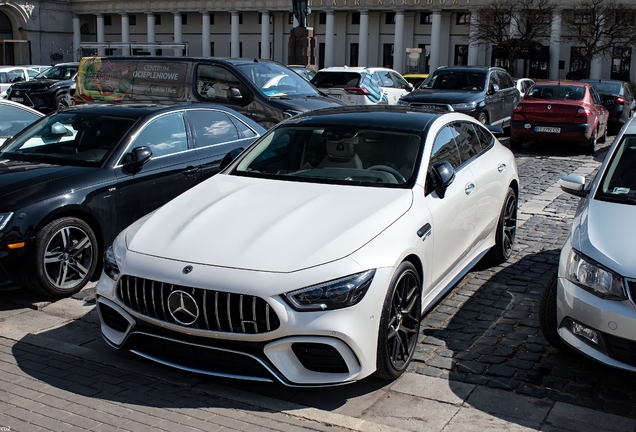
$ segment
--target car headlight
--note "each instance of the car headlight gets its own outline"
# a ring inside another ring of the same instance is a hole
[[[116,282],[119,278],[121,273],[115,257],[114,251],[111,245],[104,254],[103,265],[104,273]]]
[[[5,213],[0,213],[0,231],[2,231],[6,226],[10,220],[13,214],[13,212],[9,212]]]
[[[409,102],[402,99],[399,99],[397,103],[397,105],[410,106],[410,103]]]
[[[452,104],[451,106],[452,106],[454,110],[474,110],[477,106],[477,102],[475,101],[471,101],[473,102]]]
[[[584,289],[602,298],[617,300],[623,300],[627,299],[623,277],[619,275],[573,249],[572,248],[567,261],[565,278]]]
[[[293,291],[288,293],[283,294],[283,298],[295,309],[299,311],[318,311],[338,309],[348,307],[356,304],[361,301],[368,289],[374,277],[375,270],[369,270],[364,272]]]

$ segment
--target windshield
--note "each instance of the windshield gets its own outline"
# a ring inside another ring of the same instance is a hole
[[[45,70],[37,75],[34,79],[71,79],[76,72],[78,68],[77,66],[67,65],[57,65]]]
[[[620,83],[608,82],[592,82],[592,84],[599,93],[612,94],[620,94],[622,86]]]
[[[362,129],[354,125],[340,125],[336,128],[322,126],[308,127],[279,127],[268,134],[246,154],[232,173],[238,175],[320,183],[352,184],[385,187],[406,187],[410,179],[415,177],[420,151],[421,136],[408,132]]]
[[[255,63],[238,64],[237,66],[266,96],[273,97],[284,97],[288,95],[310,95],[321,96],[314,87],[296,73],[283,66],[273,63],[253,62]]]
[[[447,70],[435,71],[437,72],[430,76],[420,85],[419,89],[438,89],[455,90],[478,91],[483,91],[485,87],[486,74],[483,72],[459,71]]]
[[[0,137],[9,137],[15,135],[21,131],[26,127],[40,118],[41,116],[17,107],[2,104],[0,107]]]
[[[31,126],[0,150],[0,158],[23,160],[62,165],[89,166],[100,166],[112,152],[121,139],[134,123],[133,119],[77,112],[56,113],[42,119]]]
[[[623,203],[636,204],[636,135],[624,135],[622,140],[617,147],[612,158],[606,170],[595,198],[597,199],[607,201]]]
[[[535,84],[530,91],[525,97],[529,99],[539,99],[562,100],[582,100],[585,95],[585,87],[583,86],[553,84],[555,85],[547,85]]]

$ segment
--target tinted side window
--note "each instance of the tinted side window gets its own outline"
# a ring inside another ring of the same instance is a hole
[[[491,147],[494,143],[494,136],[485,128],[478,125],[473,125],[478,135],[481,146],[484,151]]]
[[[190,110],[188,113],[188,118],[192,126],[194,134],[194,147],[199,148],[231,141],[235,141],[239,139],[239,134],[235,125],[225,113],[219,111],[207,110]]]
[[[205,99],[227,101],[230,88],[240,88],[241,83],[235,75],[226,69],[222,67],[214,65],[199,65],[197,69],[197,73],[196,90],[199,95]]]
[[[594,87],[590,86],[589,89],[591,95],[593,100],[593,103],[597,105],[602,105],[602,100]]]
[[[397,73],[393,72],[390,72],[396,87],[399,88],[405,89],[409,88],[409,84],[402,76]]]
[[[504,88],[509,88],[514,87],[514,83],[513,81],[507,73],[501,71],[497,71],[498,78],[499,82],[499,87],[503,89]]]
[[[151,148],[154,158],[183,151],[188,149],[187,138],[184,121],[181,112],[175,112],[160,116],[150,121],[138,135],[131,147],[147,146]]]
[[[238,119],[232,116],[228,116],[234,124],[236,127],[238,131],[241,138],[250,138],[255,137],[258,135],[253,130],[241,121]]]
[[[462,164],[466,163],[480,153],[482,149],[479,137],[472,124],[468,122],[458,122],[453,125],[457,134],[456,141]]]
[[[461,164],[461,160],[454,137],[456,134],[454,128],[449,125],[440,130],[434,142],[429,164],[429,171],[436,164],[447,160],[456,170]]]

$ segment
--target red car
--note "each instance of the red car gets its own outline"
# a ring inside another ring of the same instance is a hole
[[[595,149],[596,142],[605,142],[607,135],[607,129],[609,113],[603,105],[601,97],[590,83],[574,82],[544,81],[533,85],[516,107],[514,111],[511,129],[511,147],[518,148],[526,141],[539,141],[580,142],[583,146],[586,153],[592,154]]]

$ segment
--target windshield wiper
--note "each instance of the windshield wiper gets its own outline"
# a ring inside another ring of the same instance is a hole
[[[636,198],[628,196],[622,195],[602,194],[604,195],[599,196],[599,199],[611,202],[620,203],[622,204],[627,203],[632,204],[636,204]]]

